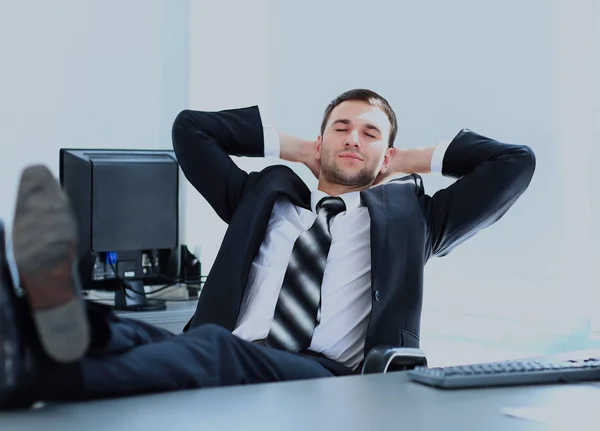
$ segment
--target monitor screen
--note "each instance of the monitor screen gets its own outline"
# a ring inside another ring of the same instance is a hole
[[[118,283],[138,281],[142,285],[166,284],[163,274],[170,253],[176,251],[179,245],[179,168],[174,152],[169,150],[60,149],[60,183],[71,203],[79,229],[78,259],[83,288],[108,290],[121,289]]]

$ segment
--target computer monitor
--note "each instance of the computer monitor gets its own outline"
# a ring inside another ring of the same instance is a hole
[[[78,264],[83,290],[109,290],[115,292],[115,308],[126,310],[148,310],[165,309],[164,302],[147,300],[144,286],[166,284],[172,276],[177,276],[178,262],[172,262],[178,257],[179,236],[179,167],[173,150],[134,150],[72,149],[62,148],[60,152],[60,166],[59,181],[71,204],[79,228]]]

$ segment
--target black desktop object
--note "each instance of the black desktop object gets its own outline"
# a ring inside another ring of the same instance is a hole
[[[165,308],[164,302],[148,300],[143,286],[167,284],[170,276],[178,276],[178,262],[172,262],[178,258],[179,237],[179,168],[173,150],[111,150],[89,149],[60,149],[60,183],[71,203],[79,228],[78,264],[84,290],[109,290],[115,292],[115,308],[123,310],[156,310]]]

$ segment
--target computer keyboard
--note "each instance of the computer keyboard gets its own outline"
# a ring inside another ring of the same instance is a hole
[[[569,382],[600,380],[600,358],[582,358],[580,359],[558,360],[517,360],[435,368],[419,366],[408,372],[409,378],[413,381],[423,384],[441,388],[465,388],[518,385]]]

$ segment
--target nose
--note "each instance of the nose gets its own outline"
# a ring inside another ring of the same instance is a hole
[[[354,130],[349,133],[349,134],[345,142],[345,146],[348,147],[360,147],[360,142],[358,136],[358,131]]]

